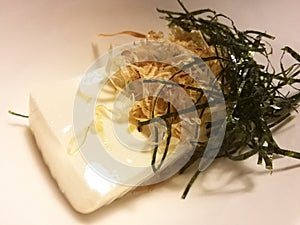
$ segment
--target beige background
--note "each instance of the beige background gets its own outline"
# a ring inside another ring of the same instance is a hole
[[[132,40],[128,37],[107,38],[101,39],[96,37],[96,33],[111,33],[123,30],[133,30],[144,32],[151,30],[166,30],[166,23],[158,18],[155,7],[178,10],[180,6],[174,1],[166,1],[150,0],[142,1],[124,0],[94,1],[73,0],[58,1],[36,0],[0,0],[0,174],[0,224],[140,224],[222,224],[239,225],[254,224],[293,225],[300,224],[300,168],[298,160],[278,159],[275,163],[276,169],[272,176],[261,167],[256,166],[256,159],[254,158],[242,163],[236,163],[220,160],[208,171],[198,179],[189,196],[184,202],[180,197],[189,176],[178,177],[151,188],[138,190],[91,215],[81,215],[74,212],[57,189],[44,164],[28,128],[26,119],[16,118],[7,114],[8,108],[26,114],[28,107],[28,96],[31,89],[37,85],[54,82],[81,74],[93,61],[95,55],[92,50],[92,44],[97,46],[101,55],[111,44],[115,45]],[[277,37],[273,44],[276,50],[273,57],[278,59],[280,53],[279,48],[287,44],[300,52],[300,25],[299,0],[276,1],[269,0],[263,1],[255,0],[249,1],[185,0],[188,9],[211,8],[228,15],[234,19],[238,27],[265,30]],[[278,142],[284,147],[299,150],[300,120],[298,116],[294,121],[283,128],[281,132],[276,134]]]

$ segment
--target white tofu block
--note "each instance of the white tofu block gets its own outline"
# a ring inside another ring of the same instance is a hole
[[[85,114],[75,121],[80,122],[80,130],[73,123],[73,117],[77,118],[73,112],[77,112],[74,106],[75,98],[83,103],[82,107],[83,111],[94,110],[95,104],[87,100],[90,96],[88,92],[82,93],[82,89],[77,92],[82,77],[76,79],[68,80],[57,84],[39,88],[30,95],[30,111],[29,116],[30,126],[45,162],[62,192],[76,211],[83,213],[89,213],[105,205],[122,196],[137,186],[151,184],[162,181],[175,174],[187,161],[192,151],[187,152],[193,145],[183,137],[179,145],[179,139],[173,137],[170,142],[168,155],[158,172],[153,173],[151,163],[153,146],[149,144],[148,138],[136,130],[131,131],[127,115],[131,106],[127,104],[123,95],[116,94],[116,91],[106,84],[100,92],[100,96],[93,98],[101,103],[101,108],[108,109],[105,114],[100,113],[100,118],[93,117],[89,119]],[[109,175],[112,181],[103,176],[103,170],[98,174],[95,169],[104,165],[109,166],[104,168]],[[162,160],[164,145],[159,144],[156,162]],[[79,132],[87,130],[84,140],[78,140],[80,147],[80,152],[75,136],[81,138]],[[96,120],[101,131],[93,131],[90,124]],[[86,149],[93,152],[91,160],[86,157]],[[188,130],[198,126],[185,123]],[[119,115],[116,121],[112,115]],[[93,83],[97,88],[98,82]],[[184,137],[191,133],[185,131],[186,135]],[[105,73],[101,69],[100,74]],[[91,91],[90,88],[84,91]],[[159,132],[164,133],[163,129]]]
[[[67,151],[67,147],[74,134],[72,126],[73,114],[73,106],[74,100],[80,79],[77,78],[46,87],[39,88],[33,92],[30,97],[30,112],[29,116],[30,126],[45,162],[49,168],[51,174],[56,181],[59,188],[75,210],[81,213],[89,213],[107,204],[120,197],[132,189],[134,187],[120,185],[112,183],[101,177],[92,170],[80,153],[70,154]]]

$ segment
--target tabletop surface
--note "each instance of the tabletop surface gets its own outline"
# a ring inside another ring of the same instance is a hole
[[[156,8],[180,10],[179,6],[175,0],[160,1],[156,0],[133,1],[135,0],[85,1],[81,0],[69,1],[31,0],[27,1],[13,0],[2,0],[0,4],[0,119],[0,138],[1,142],[0,153],[0,224],[124,224],[206,224],[251,225],[255,224],[290,225],[300,224],[300,165],[298,161],[286,158],[276,160],[273,175],[256,165],[256,157],[239,163],[223,159],[216,162],[212,167],[199,177],[186,200],[181,200],[180,196],[190,176],[177,176],[170,180],[144,189],[138,189],[113,203],[89,215],[82,215],[73,211],[57,187],[44,164],[28,126],[28,120],[8,115],[7,110],[12,109],[27,115],[28,109],[28,97],[31,89],[39,85],[60,81],[82,74],[94,60],[96,56],[103,53],[110,47],[131,41],[132,37],[122,36],[111,38],[97,38],[97,33],[113,33],[124,30],[132,30],[144,33],[150,30],[166,30],[166,22],[160,19]],[[272,43],[274,50],[273,60],[277,65],[281,53],[280,48],[287,45],[300,52],[299,0],[280,1],[260,0],[247,1],[184,0],[186,7],[190,9],[210,8],[230,16],[241,29],[255,29],[267,32],[277,37]],[[300,150],[300,146],[297,139],[300,132],[299,115],[275,134],[279,144],[285,148]]]

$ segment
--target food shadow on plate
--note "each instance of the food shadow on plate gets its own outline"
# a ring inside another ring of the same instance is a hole
[[[234,162],[230,160],[224,158],[220,158],[215,160],[211,166],[206,170],[200,173],[193,185],[188,195],[195,195],[205,197],[212,195],[224,195],[250,192],[254,187],[254,183],[250,174],[252,174],[253,170],[245,165],[245,163],[239,162]],[[186,170],[183,174],[177,175],[168,182],[170,183],[162,184],[167,188],[174,189],[180,193],[182,193],[187,184],[188,184],[189,180],[197,169],[199,162],[195,164]]]

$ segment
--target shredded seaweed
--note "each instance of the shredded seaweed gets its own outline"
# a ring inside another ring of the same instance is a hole
[[[226,127],[225,137],[218,155],[218,157],[226,157],[232,160],[237,161],[244,160],[257,154],[258,160],[258,165],[264,163],[267,169],[272,170],[273,166],[273,155],[280,155],[300,159],[300,153],[290,150],[282,149],[276,142],[273,137],[271,129],[277,126],[291,117],[291,112],[296,111],[300,97],[300,92],[296,85],[300,82],[299,76],[300,72],[300,55],[290,47],[286,46],[282,48],[282,56],[280,62],[280,70],[276,71],[269,58],[273,51],[271,46],[266,40],[274,40],[273,36],[263,32],[252,30],[240,31],[229,17],[218,13],[210,9],[202,9],[193,11],[189,11],[180,0],[177,0],[184,12],[175,12],[167,10],[156,9],[162,16],[161,18],[169,22],[169,27],[181,27],[185,32],[200,31],[208,45],[215,50],[216,56],[205,58],[202,59],[207,62],[217,59],[220,62],[222,69],[216,76],[222,88],[227,108]],[[202,156],[206,143],[199,142],[195,151],[189,162],[182,168],[181,173]],[[186,197],[190,188],[201,171],[197,170],[188,184],[181,198]],[[286,56],[293,58],[294,62],[292,65],[285,66],[283,61]],[[185,112],[172,112],[162,116],[161,119],[169,118]],[[265,65],[259,64],[254,55],[261,55],[265,60]],[[208,107],[206,103],[202,104],[196,104],[197,109]],[[294,91],[286,93],[284,89],[288,87]],[[138,124],[141,126],[148,124],[150,120]],[[154,163],[156,151],[153,155]],[[184,111],[188,112],[189,108]]]
[[[12,115],[25,118],[29,118],[29,116],[14,112],[15,111],[9,110],[8,113]]]

